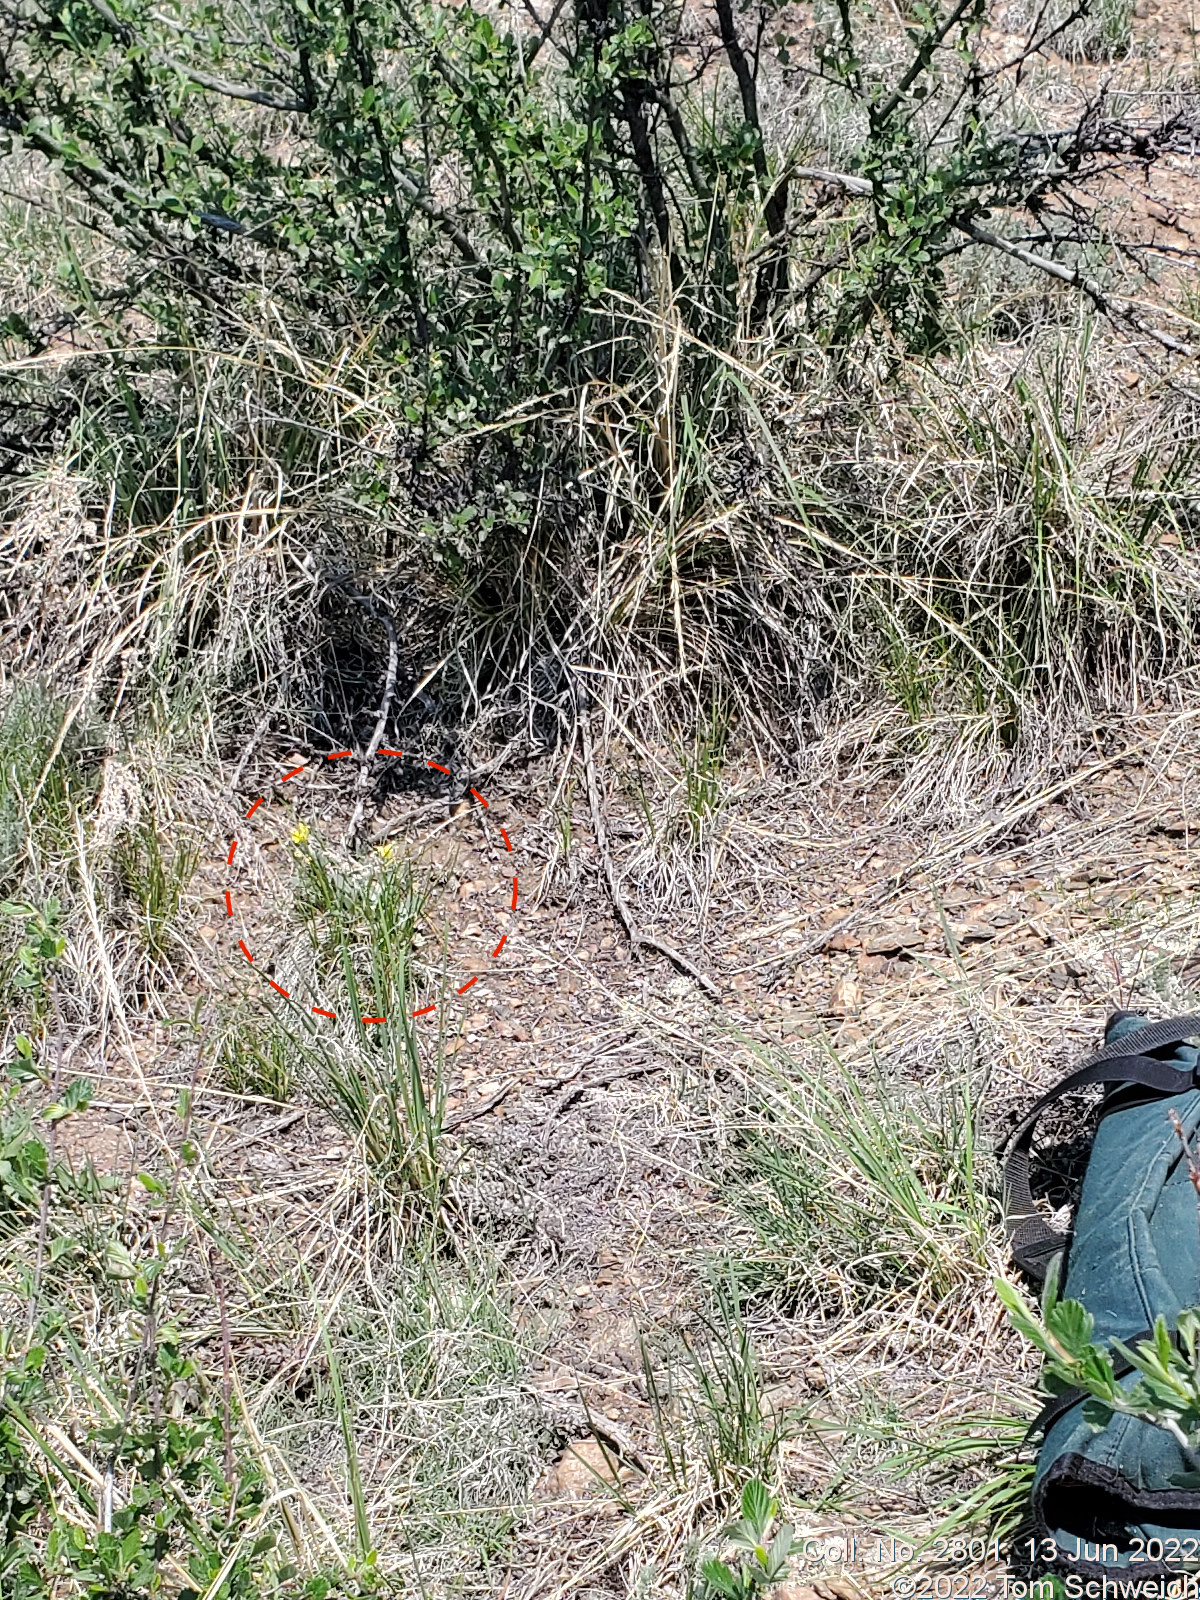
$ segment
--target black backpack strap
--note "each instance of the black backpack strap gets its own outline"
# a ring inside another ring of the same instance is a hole
[[[1013,1258],[1019,1268],[1036,1281],[1042,1281],[1053,1257],[1066,1250],[1067,1235],[1049,1226],[1034,1205],[1029,1178],[1030,1149],[1035,1128],[1045,1110],[1065,1096],[1094,1083],[1135,1084],[1165,1096],[1184,1093],[1197,1085],[1193,1070],[1156,1059],[1145,1052],[1171,1046],[1200,1035],[1200,1015],[1194,1014],[1136,1028],[1108,1045],[1041,1097],[1010,1138],[1004,1169],[1004,1205]],[[1139,1053],[1130,1053],[1130,1046],[1136,1044]]]
[[[1136,1028],[1122,1034],[1090,1057],[1086,1065],[1126,1054],[1131,1044],[1142,1054],[1182,1043],[1189,1039],[1200,1037],[1200,1014],[1189,1014],[1152,1023],[1142,1023]],[[1117,1013],[1116,1017],[1125,1017],[1126,1013]]]

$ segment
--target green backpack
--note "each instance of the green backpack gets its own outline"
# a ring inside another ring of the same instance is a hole
[[[1005,1169],[1006,1212],[1015,1263],[1040,1283],[1054,1257],[1066,1255],[1060,1274],[1062,1296],[1080,1301],[1094,1317],[1096,1343],[1115,1337],[1128,1346],[1148,1336],[1158,1315],[1173,1329],[1180,1311],[1200,1305],[1200,1227],[1197,1200],[1172,1112],[1190,1141],[1200,1127],[1200,1050],[1186,1041],[1200,1038],[1200,1014],[1150,1024],[1140,1015],[1120,1011],[1109,1019],[1103,1048],[1040,1099],[1010,1139]],[[1055,1397],[1033,1425],[1043,1435],[1031,1493],[1037,1564],[1090,1579],[1123,1571],[1126,1580],[1154,1577],[1200,1564],[1200,1493],[1176,1481],[1200,1466],[1164,1428],[1116,1414],[1099,1431],[1083,1418],[1083,1394],[1076,1390]],[[1043,1113],[1064,1096],[1098,1082],[1106,1089],[1070,1237],[1050,1228],[1034,1205],[1029,1171],[1032,1136]],[[1117,1377],[1131,1386],[1137,1375],[1113,1353]]]

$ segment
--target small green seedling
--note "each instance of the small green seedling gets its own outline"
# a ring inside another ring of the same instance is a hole
[[[24,936],[16,951],[16,969],[10,980],[12,987],[27,998],[34,1020],[38,1020],[44,1012],[51,968],[62,956],[66,947],[66,939],[58,930],[61,908],[60,901],[51,898],[40,908],[28,903],[6,900],[0,903],[0,915],[22,920],[24,924]]]
[[[751,1479],[744,1487],[741,1498],[741,1518],[722,1531],[722,1541],[749,1553],[737,1570],[716,1555],[705,1559],[700,1566],[701,1583],[696,1600],[713,1600],[717,1596],[729,1600],[752,1600],[787,1576],[787,1564],[793,1538],[793,1528],[786,1523],[780,1524],[772,1539],[770,1535],[778,1513],[777,1503],[761,1480]]]

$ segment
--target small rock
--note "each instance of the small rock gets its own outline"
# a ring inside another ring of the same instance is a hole
[[[861,941],[857,936],[847,932],[843,932],[832,937],[825,945],[826,951],[843,952],[851,952],[861,948]]]
[[[867,955],[886,955],[897,954],[904,951],[923,948],[925,941],[923,933],[915,925],[897,924],[881,928],[867,936],[862,942],[862,947]]]
[[[987,924],[978,922],[969,922],[956,926],[953,931],[956,941],[961,945],[988,941],[994,938],[996,930]]]
[[[817,1588],[800,1583],[785,1583],[773,1590],[774,1600],[823,1600]]]
[[[990,925],[995,928],[1001,928],[1014,925],[1022,920],[1022,914],[1019,908],[1006,906],[999,908],[991,913],[988,918]]]
[[[829,1590],[836,1600],[863,1600],[865,1591],[846,1575],[824,1579],[822,1586]]]
[[[836,984],[831,994],[828,1008],[829,1014],[835,1016],[849,1016],[857,1013],[861,1003],[862,993],[860,986],[853,978],[847,975]]]
[[[206,943],[211,945],[216,943],[219,937],[218,930],[212,927],[204,926],[199,929],[199,937]]]
[[[630,1480],[635,1476],[634,1470],[621,1464],[614,1450],[602,1446],[596,1438],[588,1437],[571,1442],[559,1458],[543,1476],[535,1490],[535,1498],[544,1500],[571,1499],[593,1499],[604,1495],[605,1489]]]

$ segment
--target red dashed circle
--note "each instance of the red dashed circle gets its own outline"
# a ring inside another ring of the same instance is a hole
[[[510,911],[515,912],[518,904],[518,876],[513,874]],[[413,1010],[410,1015],[415,1018],[437,1012],[436,1003]],[[280,781],[287,782],[308,770],[307,765],[301,765],[284,774]],[[381,756],[403,760],[404,752],[381,747],[376,753]],[[235,836],[231,841],[226,862],[227,867],[232,867],[239,842]],[[354,756],[350,749],[329,753],[324,759],[331,761]],[[482,809],[487,810],[489,803],[477,789],[470,787],[470,793]],[[227,918],[234,915],[232,892],[227,888],[224,892]],[[335,1012],[313,1005],[311,1010],[314,1014],[337,1021]],[[458,995],[464,995],[478,980],[478,973],[455,990]],[[503,934],[491,955],[492,959],[498,959],[508,939],[508,934]],[[504,826],[498,828],[507,852],[513,853],[514,848]],[[290,992],[269,977],[266,982],[285,998],[291,998]],[[238,946],[249,963],[253,964],[254,956],[243,940],[239,939]],[[428,759],[425,766],[449,776],[449,768]],[[264,802],[264,797],[258,796],[245,815],[250,819]],[[387,1016],[360,1018],[364,1025],[387,1023]]]

